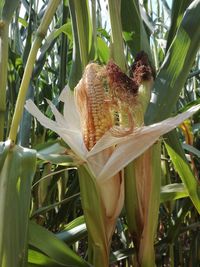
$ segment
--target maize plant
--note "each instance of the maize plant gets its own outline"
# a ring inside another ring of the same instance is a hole
[[[31,1],[0,1],[0,267],[73,266],[132,266],[136,267],[169,266],[198,266],[200,262],[198,245],[199,237],[198,233],[200,206],[199,181],[200,166],[199,161],[199,94],[200,81],[199,76],[200,0],[169,1],[97,0],[67,0]]]

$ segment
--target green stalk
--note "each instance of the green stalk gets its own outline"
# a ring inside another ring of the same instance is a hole
[[[1,1],[0,8],[0,140],[1,142],[4,138],[4,125],[5,121],[6,101],[6,93],[7,79],[8,57],[8,43],[9,25],[12,19],[13,15],[14,12],[19,3],[19,0],[3,0],[5,1]]]
[[[76,18],[75,7],[74,5],[75,1],[71,0],[69,0],[70,18],[71,16],[73,35],[73,51],[72,64],[69,76],[69,80],[68,83],[70,88],[72,89],[76,86],[78,82],[81,78],[82,74],[82,69],[81,62],[79,45],[77,25]]]
[[[16,141],[17,133],[20,122],[23,112],[24,105],[26,97],[27,90],[30,82],[33,69],[36,59],[37,53],[42,43],[42,41],[45,37],[47,31],[53,17],[60,2],[60,0],[51,0],[48,5],[47,8],[40,25],[36,33],[36,36],[33,44],[30,51],[27,61],[19,92],[13,117],[11,125],[11,127],[8,139],[12,140],[14,142]]]
[[[121,0],[117,0],[113,1],[114,0],[108,0],[109,11],[111,27],[112,32],[111,36],[112,44],[111,51],[111,55],[113,52],[113,58],[115,61],[124,72],[126,71],[126,65],[124,51],[124,47],[122,34],[121,15]]]
[[[5,120],[6,102],[6,93],[7,79],[8,51],[8,34],[9,24],[8,22],[0,21],[0,141],[3,141],[4,137],[4,126]]]
[[[60,89],[61,91],[64,87],[66,83],[67,69],[67,58],[68,44],[68,40],[67,36],[63,33],[62,32],[61,38],[60,61],[59,78],[59,83]],[[62,25],[64,25],[67,21],[69,14],[68,6],[67,5],[67,0],[63,1],[62,10],[63,8],[62,21]]]
[[[89,60],[89,51],[88,40],[86,32],[86,27],[84,19],[84,16],[87,16],[86,11],[85,9],[83,13],[83,6],[84,4],[87,9],[88,7],[88,2],[84,0],[77,0],[73,2],[75,3],[74,4],[76,16],[77,30],[78,34],[79,44],[80,53],[82,64],[83,69],[85,68]]]
[[[96,0],[92,0],[91,2],[92,16],[92,26],[93,32],[92,30],[93,34],[94,45],[95,51],[97,47],[97,21],[96,17],[97,19],[96,11],[97,13],[96,4]]]

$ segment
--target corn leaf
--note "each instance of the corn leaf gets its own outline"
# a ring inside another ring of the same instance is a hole
[[[199,47],[200,41],[200,25],[198,22],[200,18],[200,1],[194,0],[185,13],[171,45],[168,50],[163,64],[155,81],[154,88],[152,94],[151,103],[150,103],[145,116],[145,122],[148,124],[161,120],[169,116],[173,110],[179,96],[181,90],[186,80],[186,78],[190,70]],[[177,171],[186,187],[189,195],[193,203],[200,213],[200,207],[199,203],[200,197],[198,191],[198,184],[188,164],[178,139],[175,133],[167,134],[168,140],[167,150]]]
[[[183,143],[182,146],[185,150],[191,153],[199,158],[200,158],[200,151],[194,147],[190,145]]]
[[[61,232],[55,235],[59,238],[59,239],[67,243],[68,245],[80,240],[85,237],[87,237],[87,230],[86,225],[84,222],[83,224],[75,226],[74,228],[67,230]]]
[[[69,77],[69,86],[72,90],[73,89],[81,78],[82,72],[82,67],[81,62],[79,45],[78,34],[77,23],[75,9],[74,1],[73,0],[69,0],[69,4],[70,12],[72,23],[73,41],[73,51],[72,64]]]
[[[36,251],[32,249],[29,249],[28,254],[28,267],[40,267],[38,266],[45,267],[66,267],[70,265],[65,265],[61,264],[56,261],[45,255],[40,252]]]
[[[175,200],[186,197],[188,197],[188,192],[186,188],[183,183],[174,183],[172,184],[166,185],[161,187],[161,191],[160,200],[161,204],[163,202]]]
[[[151,55],[149,43],[147,36],[140,13],[139,5],[139,1],[127,0],[125,1],[121,1],[121,11],[122,29],[125,34],[125,37],[128,32],[131,36],[132,37],[127,40],[127,43],[130,48],[133,55],[136,55],[140,50],[144,50],[151,58]]]
[[[181,90],[185,82],[192,65],[200,44],[200,1],[195,0],[188,8],[178,29],[174,39],[166,55],[165,59],[161,68],[155,81],[154,87],[152,91],[152,98],[146,113],[145,120],[146,124],[151,124],[157,121],[163,120],[169,116],[173,110],[175,105],[177,101]]]
[[[56,141],[54,142],[48,142],[39,146],[37,146],[37,158],[41,159],[45,161],[54,163],[55,164],[70,165],[68,164],[73,163],[73,159],[68,155],[67,156],[66,147],[62,146],[61,142],[60,141]]]
[[[12,147],[5,143],[1,143],[0,149],[1,153],[1,158],[0,163],[1,167],[0,172],[0,266],[5,267],[21,267],[26,266],[27,258],[27,245],[28,223],[31,193],[31,185],[35,170],[36,158],[36,151],[16,146]]]
[[[29,227],[29,244],[45,254],[53,260],[60,264],[62,266],[72,266],[76,267],[77,266],[84,267],[89,266],[87,263],[74,252],[64,243],[55,236],[55,235],[44,228],[38,225],[31,221],[30,220]]]
[[[97,50],[98,56],[101,61],[101,62],[106,63],[107,63],[107,62],[109,58],[109,49],[106,43],[102,38],[98,37],[97,38]]]
[[[176,135],[176,133],[171,133],[168,137],[168,138],[165,143],[168,153],[174,165],[175,169],[178,173],[185,186],[192,201],[198,212],[200,213],[200,191],[199,184],[197,180],[194,176],[192,171],[186,159],[181,146]]]
[[[172,11],[171,18],[171,24],[170,29],[168,34],[166,50],[167,51],[173,40],[175,36],[177,29],[180,24],[184,13],[188,6],[191,4],[192,0],[182,0],[181,2],[177,1],[173,1]]]

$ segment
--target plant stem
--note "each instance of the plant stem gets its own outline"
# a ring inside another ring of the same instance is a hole
[[[59,78],[59,86],[61,91],[64,87],[66,83],[67,69],[67,61],[68,43],[68,37],[63,33],[62,32],[61,38],[60,61]],[[62,25],[64,25],[67,21],[68,16],[69,14],[69,10],[66,1],[63,1],[63,8],[62,21]]]
[[[126,71],[126,67],[124,51],[124,47],[122,34],[121,17],[121,0],[117,0],[113,1],[114,0],[108,0],[109,11],[111,27],[112,31],[111,39],[112,41],[112,46],[113,58],[115,61],[124,72]]]
[[[92,0],[91,2],[92,16],[92,25],[94,45],[95,49],[97,48],[97,23],[96,14],[97,10],[96,5],[96,0]]]
[[[17,133],[20,122],[22,116],[25,100],[28,87],[30,82],[33,69],[36,59],[37,53],[40,47],[45,36],[52,19],[60,2],[60,0],[51,0],[48,5],[47,8],[40,25],[36,33],[36,36],[33,44],[30,51],[25,68],[18,96],[14,113],[11,125],[11,127],[8,139],[12,140],[14,142],[16,141]]]
[[[78,35],[79,45],[80,53],[82,64],[83,69],[85,68],[88,62],[89,58],[89,54],[88,37],[86,33],[86,29],[87,25],[84,24],[84,16],[88,16],[83,11],[82,5],[86,5],[88,4],[84,1],[86,3],[82,3],[80,0],[76,0],[75,2],[74,0],[74,4],[76,16],[77,29]]]
[[[81,78],[82,74],[82,69],[81,62],[79,45],[78,34],[77,35],[78,30],[77,29],[76,16],[74,2],[73,0],[69,0],[69,3],[70,15],[72,23],[73,39],[73,49],[72,64],[70,72],[69,77],[68,83],[70,88],[72,89],[76,86],[78,82]]]
[[[0,141],[3,141],[4,137],[4,124],[5,120],[6,102],[6,95],[7,77],[7,70],[8,50],[8,35],[9,23],[2,21],[0,21]]]

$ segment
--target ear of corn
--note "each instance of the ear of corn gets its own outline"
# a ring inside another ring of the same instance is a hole
[[[140,126],[143,122],[144,114],[150,98],[150,89],[152,84],[153,78],[152,68],[149,64],[146,54],[141,53],[137,59],[136,63],[131,67],[131,78],[121,71],[119,67],[111,60],[105,68],[94,63],[92,63],[87,66],[83,77],[75,89],[76,100],[79,111],[82,124],[82,131],[85,145],[90,151],[106,131],[110,130],[114,136],[123,136],[132,131],[134,127]],[[140,266],[144,266],[148,263],[154,264],[154,251],[153,247],[156,224],[155,225],[159,204],[158,196],[160,193],[160,185],[156,184],[158,194],[152,194],[154,185],[154,169],[152,161],[156,158],[152,149],[150,149],[133,163],[128,166],[125,172],[126,176],[126,199],[127,217],[131,234],[132,234],[137,253],[137,262]],[[124,179],[121,172],[116,175],[104,181],[98,180],[94,183],[99,195],[101,204],[97,201],[96,205],[102,205],[105,208],[101,209],[101,217],[105,219],[103,229],[106,240],[102,241],[102,246],[109,256],[109,250],[111,239],[115,226],[115,222],[123,206],[124,192]],[[112,153],[114,148],[110,147],[98,156],[101,162],[101,157],[108,159]],[[148,210],[155,210],[153,219]],[[93,251],[96,246],[92,237],[93,243]],[[150,254],[147,245],[152,249]],[[155,209],[155,200],[158,204]],[[85,210],[86,218],[87,218],[87,210]],[[80,189],[83,190],[83,184]],[[91,221],[89,217],[86,220]],[[90,224],[88,221],[88,230]]]
[[[115,228],[116,220],[120,213],[124,202],[124,179],[122,171],[107,180],[97,180],[89,173],[86,174],[85,170],[83,168],[79,168],[80,186],[81,190],[83,207],[89,235],[89,257],[91,263],[96,263],[96,266],[109,266],[109,253],[112,236]],[[89,151],[106,132],[114,127],[117,122],[116,121],[115,115],[120,113],[119,104],[117,99],[114,94],[110,89],[112,81],[110,81],[105,68],[91,62],[86,68],[83,77],[75,89],[75,97],[82,124],[82,132],[85,145]],[[113,151],[112,146],[99,154],[98,162],[109,158]],[[86,191],[91,189],[95,194]],[[119,94],[120,87],[118,91]],[[95,230],[93,229],[95,225]]]
[[[136,251],[136,259],[135,257],[136,266],[146,267],[155,265],[154,240],[157,226],[157,222],[160,199],[160,144],[158,143],[148,150],[133,162],[128,165],[125,169],[125,205],[129,230],[131,234]],[[140,53],[137,58],[131,69],[131,75],[134,81],[140,85],[137,100],[138,103],[135,109],[133,109],[134,118],[136,125],[141,125],[144,121],[144,114],[150,99],[150,91],[152,84],[154,74],[150,65],[147,57],[144,53]]]

